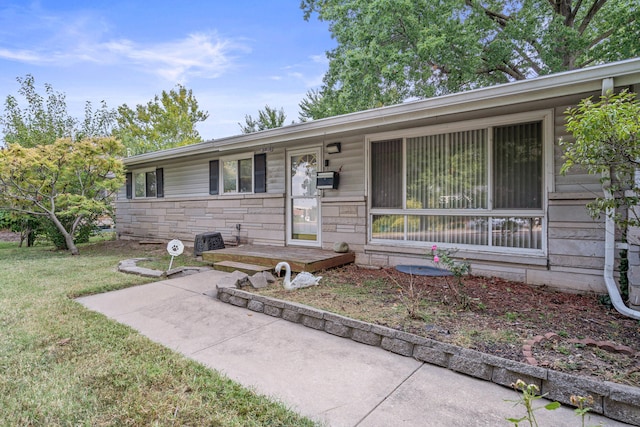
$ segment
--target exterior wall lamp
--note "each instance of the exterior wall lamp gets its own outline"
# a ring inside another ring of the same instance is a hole
[[[341,152],[341,143],[339,142],[334,142],[336,143],[331,143],[326,146],[327,153],[330,154],[336,154]]]

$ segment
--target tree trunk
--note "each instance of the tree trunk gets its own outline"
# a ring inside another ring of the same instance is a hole
[[[57,228],[63,236],[65,240],[66,245],[68,249],[72,255],[79,255],[79,250],[74,242],[73,235],[66,230],[63,225],[58,219],[56,215],[50,212],[49,218],[53,221]]]
[[[69,234],[69,233],[65,231],[61,233],[63,233],[65,240],[67,246],[72,255],[79,255],[79,250],[75,244],[74,242],[73,235]]]
[[[26,246],[31,248],[34,244],[35,240],[35,232],[31,227],[27,226],[26,228],[20,231],[20,240],[19,247],[22,247],[23,244],[26,240]]]

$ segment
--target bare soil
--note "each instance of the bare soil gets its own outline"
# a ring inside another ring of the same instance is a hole
[[[17,233],[12,232],[7,230],[0,230],[0,241],[19,241],[21,236]]]
[[[505,358],[526,363],[522,347],[536,337],[551,333],[557,334],[556,340],[544,340],[533,345],[532,352],[538,366],[578,375],[640,387],[640,321],[625,317],[600,302],[597,296],[562,293],[507,280],[466,275],[458,285],[456,278],[414,276],[399,272],[393,268],[372,270],[352,265],[324,272],[320,286],[287,292],[280,286],[271,286],[260,293],[305,304],[362,320]],[[596,345],[570,342],[588,338],[603,346]],[[419,301],[412,317],[408,311],[413,299]],[[624,347],[625,352],[609,351],[617,346],[619,350]]]

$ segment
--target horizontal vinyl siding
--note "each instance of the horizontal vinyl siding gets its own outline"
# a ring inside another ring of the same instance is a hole
[[[364,194],[365,182],[365,166],[364,135],[341,139],[341,153],[331,154],[324,153],[324,161],[329,160],[329,166],[325,167],[322,165],[321,170],[326,171],[340,171],[339,186],[337,190],[324,190],[323,198],[361,196]]]
[[[267,153],[267,193],[274,194],[284,194],[286,190],[285,189],[286,162],[285,157],[285,151],[283,148],[279,148]]]
[[[555,192],[601,192],[601,186],[599,182],[599,176],[588,174],[586,170],[579,166],[575,166],[564,175],[560,172],[564,163],[563,150],[559,143],[560,139],[569,141],[573,141],[573,137],[566,129],[566,112],[568,108],[573,107],[582,99],[590,96],[585,93],[585,96],[571,100],[573,103],[564,103],[555,107],[554,116],[555,120],[554,125],[554,132],[555,136],[554,147],[554,160],[555,188]],[[595,98],[599,94],[593,94]]]
[[[208,160],[197,160],[199,161],[185,162],[177,164],[169,164],[164,166],[164,185],[165,197],[178,197],[204,195],[209,195],[209,165]]]

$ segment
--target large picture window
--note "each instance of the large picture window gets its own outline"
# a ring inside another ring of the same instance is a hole
[[[424,242],[502,248],[520,248],[526,250],[538,250],[542,248],[544,208],[543,203],[543,121],[477,127],[465,130],[429,133],[429,128],[422,135],[414,133],[407,137],[370,139],[370,160],[371,240],[415,243]]]

